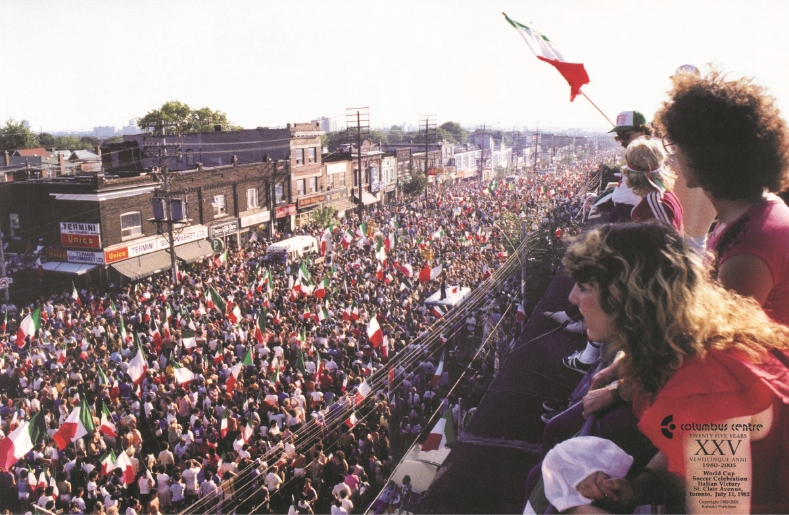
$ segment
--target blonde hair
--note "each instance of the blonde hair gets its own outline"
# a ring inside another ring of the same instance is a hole
[[[638,195],[642,196],[657,189],[650,180],[649,174],[663,185],[666,191],[672,191],[677,176],[667,166],[667,157],[660,141],[641,137],[630,143],[626,152],[626,162],[629,169],[625,171],[627,185]],[[631,174],[630,170],[637,172]]]
[[[621,369],[622,377],[647,393],[656,394],[674,372],[688,358],[695,355],[702,357],[710,350],[738,350],[754,362],[759,363],[768,349],[789,349],[789,328],[772,322],[754,300],[731,293],[709,279],[708,271],[673,229],[658,223],[606,225],[596,229],[570,246],[563,261],[567,271],[577,282],[598,287],[601,308],[614,317],[618,335],[611,343],[612,351],[626,351]]]

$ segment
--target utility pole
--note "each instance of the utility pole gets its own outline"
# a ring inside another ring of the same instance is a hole
[[[536,176],[537,170],[537,165],[538,145],[540,137],[539,126],[537,124],[537,130],[533,134],[534,146],[533,167],[533,171]]]
[[[483,123],[482,130],[482,144],[480,145],[481,155],[480,159],[479,176],[480,183],[484,183],[484,174],[485,152],[484,148],[485,142],[486,129],[486,125],[487,124]]]
[[[150,220],[156,227],[159,234],[163,233],[166,229],[170,256],[172,280],[174,285],[178,285],[178,265],[175,253],[174,232],[174,225],[188,225],[186,217],[186,202],[180,200],[176,203],[180,208],[179,213],[174,213],[170,189],[172,177],[169,167],[170,159],[181,156],[182,148],[180,144],[167,144],[166,137],[166,128],[179,126],[174,122],[164,122],[161,118],[156,122],[142,125],[143,127],[156,129],[161,138],[161,142],[148,145],[144,145],[144,155],[156,159],[160,166],[160,174],[163,180],[163,189],[156,190],[153,201],[154,218]]]
[[[10,302],[9,296],[9,292],[10,286],[6,281],[6,272],[4,254],[4,249],[3,240],[4,236],[2,231],[0,231],[0,278],[5,285],[4,290],[4,297],[6,305]]]
[[[425,115],[423,119],[420,120],[420,127],[424,121],[425,133],[425,157],[424,166],[426,183],[425,184],[425,202],[427,205],[428,198],[429,176],[429,169],[428,165],[429,161],[428,157],[429,155],[429,141],[431,135],[435,135],[436,131],[435,115]],[[436,180],[437,182],[437,175]]]
[[[370,131],[369,110],[368,106],[359,108],[346,108],[346,124],[347,130],[356,129],[357,151],[357,163],[358,169],[356,174],[358,187],[358,193],[357,197],[358,203],[358,215],[361,223],[363,216],[364,206],[362,197],[363,193],[362,149],[361,151],[362,141],[362,134],[369,135]]]

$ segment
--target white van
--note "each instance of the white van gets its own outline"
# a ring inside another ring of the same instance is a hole
[[[287,254],[289,260],[300,258],[306,254],[319,253],[319,248],[317,239],[311,236],[302,235],[290,238],[274,243],[267,248],[266,255]]]

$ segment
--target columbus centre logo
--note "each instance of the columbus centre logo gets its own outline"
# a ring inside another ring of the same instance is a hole
[[[661,431],[664,436],[668,439],[673,439],[673,433],[676,429],[676,425],[673,421],[673,415],[668,415],[662,420],[661,425]]]

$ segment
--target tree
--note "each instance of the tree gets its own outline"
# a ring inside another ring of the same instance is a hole
[[[329,132],[325,134],[326,138],[324,143],[322,139],[322,142],[324,146],[328,147],[329,151],[332,152],[336,151],[339,146],[353,142],[356,143],[356,138],[355,134],[347,130],[342,130],[344,131]]]
[[[224,112],[211,110],[208,106],[195,110],[184,103],[176,100],[163,103],[161,108],[150,111],[144,116],[136,119],[138,127],[143,128],[148,124],[154,124],[160,121],[178,124],[182,133],[212,132],[215,125],[222,125],[224,130],[238,130],[242,128],[231,123]],[[159,135],[159,130],[154,127],[154,133]]]
[[[48,133],[40,133],[38,136],[39,146],[49,149],[55,147],[55,137]]]
[[[402,191],[405,195],[412,196],[419,195],[423,193],[427,184],[427,178],[421,170],[412,170],[411,179],[402,186]]]
[[[16,123],[13,118],[9,118],[0,130],[0,151],[39,147],[38,137],[24,126],[23,122]]]
[[[404,134],[400,126],[393,125],[387,133],[387,137],[388,143],[393,144],[398,144],[403,142]]]
[[[466,143],[468,140],[468,132],[464,129],[456,122],[449,121],[439,126],[439,129],[447,133],[451,134],[453,141],[457,143]]]
[[[369,136],[365,139],[369,139],[372,142],[377,143],[386,144],[388,140],[386,134],[379,130],[372,130]]]
[[[335,217],[337,213],[337,209],[332,206],[321,206],[314,210],[312,216],[313,220],[317,223],[319,227],[323,229],[327,228],[331,224]]]

